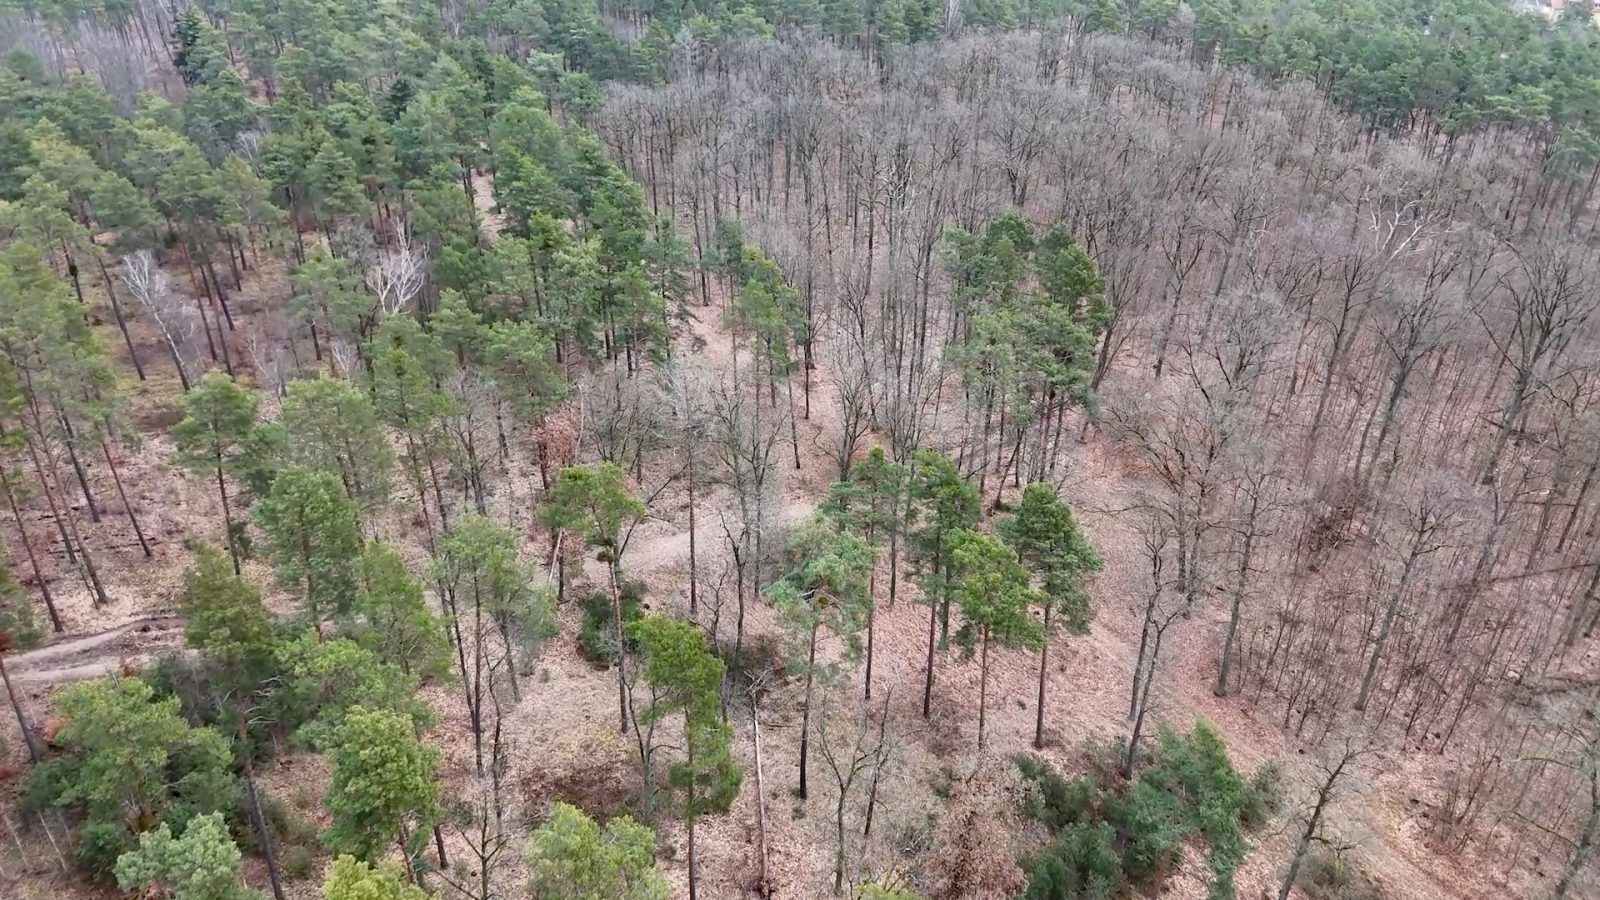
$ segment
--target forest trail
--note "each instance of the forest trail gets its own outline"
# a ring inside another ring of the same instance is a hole
[[[140,618],[114,628],[80,636],[67,638],[14,656],[8,662],[9,673],[17,683],[34,687],[84,680],[139,666],[181,645],[183,641],[183,620],[180,615],[158,614]]]
[[[135,669],[183,644],[184,622],[180,615],[160,614],[143,617],[116,627],[86,635],[66,638],[14,656],[7,663],[11,675],[16,682],[34,688],[85,680],[128,669]],[[688,558],[690,534],[687,528],[632,541],[622,557],[629,575],[647,575],[672,565],[682,564]],[[787,526],[810,514],[816,506],[812,500],[791,499],[777,512],[781,524]],[[708,548],[707,559],[718,551],[708,549],[722,546],[721,524],[713,518],[695,529],[699,545]],[[591,558],[586,563],[586,575],[599,581],[606,576],[602,565]]]

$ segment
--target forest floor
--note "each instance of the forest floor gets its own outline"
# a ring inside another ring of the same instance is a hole
[[[979,666],[951,652],[937,656],[931,719],[920,717],[928,616],[912,582],[902,577],[898,603],[877,614],[873,704],[887,703],[890,756],[879,791],[873,835],[864,847],[857,837],[866,788],[858,782],[848,805],[850,874],[857,879],[910,870],[945,838],[951,807],[971,808],[1007,826],[1016,853],[1036,846],[1040,836],[1016,814],[1014,753],[1031,749],[1038,656],[1002,648],[991,650],[987,750],[976,751]],[[1046,755],[1068,772],[1085,769],[1085,747],[1127,734],[1128,692],[1141,629],[1135,606],[1145,591],[1141,549],[1131,513],[1139,486],[1113,445],[1091,431],[1064,462],[1072,473],[1063,490],[1108,564],[1092,588],[1097,614],[1088,636],[1053,639],[1050,652]],[[9,659],[7,667],[39,717],[48,710],[50,690],[66,682],[134,668],[183,645],[172,599],[189,556],[181,546],[214,503],[205,485],[172,469],[163,439],[151,435],[126,475],[161,547],[151,561],[123,551],[106,565],[119,600],[109,609],[91,609],[84,592],[58,589],[68,622],[67,636]],[[579,597],[604,583],[604,568],[592,559],[558,613],[562,634],[546,644],[505,721],[515,806],[535,822],[552,799],[566,799],[601,815],[634,810],[640,786],[633,741],[618,732],[615,673],[586,661],[576,649]],[[1369,760],[1336,801],[1330,821],[1361,868],[1394,900],[1537,896],[1547,891],[1557,868],[1510,871],[1478,851],[1439,853],[1428,842],[1427,819],[1449,762],[1429,752],[1392,748]],[[1252,838],[1255,848],[1236,880],[1242,899],[1275,894],[1315,773],[1318,752],[1254,713],[1246,699],[1213,697],[1215,646],[1225,612],[1221,604],[1198,604],[1193,618],[1175,625],[1157,680],[1155,716],[1185,729],[1199,716],[1216,723],[1243,772],[1276,758],[1289,776],[1284,814]],[[830,896],[836,788],[818,753],[812,752],[810,799],[796,798],[799,683],[778,681],[759,703],[769,887],[777,899]],[[726,815],[707,818],[698,831],[702,897],[752,897],[759,867],[754,729],[748,705],[734,711],[736,754],[747,772],[739,797]],[[659,496],[622,555],[623,570],[649,587],[647,607],[687,612],[689,541],[686,496],[676,485]],[[791,524],[809,514],[835,474],[830,447],[840,424],[827,372],[813,371],[812,417],[798,424],[800,467],[794,470],[787,440],[780,452],[779,520]],[[703,623],[720,607],[719,633],[729,641],[734,613],[726,543],[716,511],[729,499],[709,491],[699,506],[696,544]],[[21,898],[99,896],[78,882],[53,875],[53,853],[37,827],[17,834],[12,812],[4,823],[18,856],[0,839],[0,878],[23,872]],[[472,747],[460,685],[439,682],[423,689],[440,716],[431,738],[446,750],[445,797],[465,798],[473,792]],[[316,821],[328,763],[315,755],[289,752],[261,773],[266,791]],[[735,361],[734,347],[715,294],[679,339],[680,349],[715,371]],[[781,632],[763,600],[747,603],[745,652],[782,659]],[[683,896],[686,871],[682,829],[668,817],[660,824],[664,859]],[[1180,898],[1205,897],[1204,854],[1193,852],[1167,893]],[[293,897],[316,898],[319,868],[290,886]],[[454,864],[469,860],[461,834],[446,828]],[[526,523],[530,515],[513,496],[496,513]],[[519,834],[507,855],[513,870],[524,836]],[[477,197],[486,212],[491,199],[485,178]],[[531,542],[528,556],[543,560],[543,548]],[[264,586],[271,578],[263,568],[252,575]],[[521,880],[514,871],[506,876],[508,891]],[[859,686],[837,689],[853,700]]]

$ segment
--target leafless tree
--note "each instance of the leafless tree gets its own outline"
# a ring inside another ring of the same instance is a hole
[[[396,236],[393,245],[382,249],[376,261],[365,269],[365,284],[375,300],[374,325],[383,317],[397,314],[410,308],[420,294],[428,276],[429,264],[425,248],[413,245],[406,229],[401,229]]]
[[[656,370],[656,383],[661,405],[670,415],[668,430],[673,434],[670,442],[680,460],[687,491],[689,614],[692,618],[698,614],[699,582],[697,521],[698,502],[702,481],[706,476],[705,463],[700,459],[711,422],[711,399],[712,377],[705,368],[680,359]]]
[[[1450,534],[1450,527],[1459,507],[1450,483],[1429,479],[1421,487],[1416,497],[1403,500],[1397,511],[1401,520],[1394,548],[1399,551],[1400,569],[1387,595],[1372,638],[1355,704],[1355,710],[1365,710],[1378,672],[1396,624],[1407,601],[1421,561],[1445,547]]]
[[[1277,900],[1288,900],[1303,864],[1314,842],[1320,840],[1324,819],[1337,795],[1340,782],[1355,774],[1361,760],[1377,751],[1378,747],[1368,739],[1349,737],[1342,740],[1316,768],[1322,776],[1315,789],[1315,796],[1310,808],[1303,816],[1303,825],[1295,849],[1277,895]]]
[[[1148,566],[1149,580],[1140,612],[1141,634],[1139,649],[1131,679],[1131,693],[1128,717],[1132,725],[1122,765],[1123,777],[1131,778],[1138,755],[1138,750],[1146,720],[1153,706],[1152,690],[1158,673],[1166,633],[1182,616],[1187,606],[1170,590],[1171,584],[1166,575],[1166,557],[1169,543],[1166,524],[1153,517],[1141,524],[1140,534]]]
[[[190,305],[177,296],[166,274],[160,267],[150,250],[138,250],[125,257],[120,276],[131,294],[152,320],[161,336],[184,392],[191,386],[186,360],[190,354],[190,344],[199,325]]]
[[[1575,242],[1560,241],[1550,244],[1510,247],[1517,261],[1513,270],[1505,275],[1478,316],[1503,365],[1511,367],[1513,377],[1502,408],[1496,438],[1482,473],[1486,483],[1494,478],[1502,456],[1513,435],[1524,429],[1528,402],[1538,388],[1553,375],[1570,340],[1600,304],[1600,294],[1593,289],[1593,257],[1588,248]]]
[[[834,808],[835,839],[833,879],[833,894],[840,895],[848,877],[848,844],[855,831],[847,827],[847,813],[851,803],[851,795],[861,778],[869,772],[874,785],[879,779],[892,751],[888,736],[890,691],[885,692],[881,709],[874,715],[869,701],[860,700],[854,710],[840,699],[842,691],[830,691],[817,720],[817,741],[818,755],[831,775],[837,793]]]

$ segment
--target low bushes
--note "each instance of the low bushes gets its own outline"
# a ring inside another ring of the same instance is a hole
[[[1212,878],[1212,898],[1233,898],[1233,876],[1249,851],[1244,829],[1262,824],[1276,805],[1277,769],[1269,763],[1249,782],[1234,769],[1219,733],[1202,721],[1187,735],[1163,726],[1146,768],[1133,781],[1124,781],[1110,768],[1098,768],[1090,775],[1067,780],[1039,758],[1024,754],[1015,760],[1029,788],[1023,803],[1025,813],[1056,835],[1049,845],[1022,861],[1030,880],[1024,896],[1030,900],[1105,900],[1126,895],[1131,888],[1158,888],[1182,861],[1185,843],[1195,838],[1206,846]],[[1092,758],[1104,758],[1106,754],[1091,752]]]

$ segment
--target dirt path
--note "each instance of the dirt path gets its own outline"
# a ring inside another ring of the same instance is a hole
[[[89,679],[127,668],[137,668],[166,652],[181,646],[183,639],[183,621],[181,616],[167,614],[143,617],[111,629],[64,639],[12,657],[7,664],[13,680],[31,687]]]

